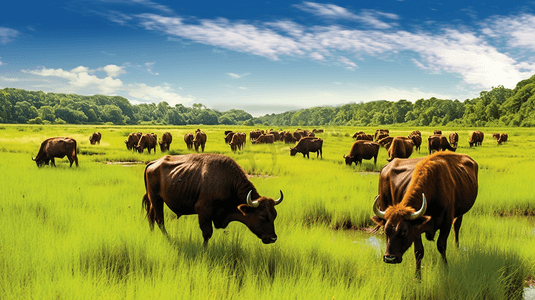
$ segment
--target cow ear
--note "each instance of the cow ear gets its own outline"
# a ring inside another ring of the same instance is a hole
[[[238,206],[238,210],[240,210],[244,216],[251,213],[256,209],[252,207],[251,207],[246,204],[242,204]]]
[[[384,226],[386,222],[387,221],[383,219],[378,217],[378,216],[375,215],[370,218],[379,226]]]

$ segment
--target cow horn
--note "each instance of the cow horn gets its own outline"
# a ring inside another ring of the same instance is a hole
[[[259,206],[259,202],[257,201],[253,201],[251,200],[251,196],[252,190],[250,190],[247,196],[247,200],[246,198],[247,204],[248,206],[253,207],[255,208]]]
[[[414,220],[423,216],[426,211],[427,207],[427,204],[426,199],[424,194],[422,192],[422,206],[419,211],[416,212],[412,214],[411,215],[410,219],[413,220]]]
[[[386,218],[385,217],[385,212],[381,211],[379,208],[379,202],[378,204],[379,195],[377,195],[374,201],[373,208],[373,210],[376,216],[382,219]]]
[[[275,205],[277,205],[281,203],[283,199],[283,194],[281,190],[280,191],[280,198],[276,200],[275,201]]]

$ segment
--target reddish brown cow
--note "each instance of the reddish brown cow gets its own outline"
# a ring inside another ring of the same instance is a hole
[[[375,140],[376,141],[377,141],[385,137],[389,136],[389,130],[385,129],[377,129],[374,136]]]
[[[374,136],[365,134],[361,134],[356,136],[356,140],[362,140],[373,141],[373,137]]]
[[[147,149],[149,154],[151,153],[151,149],[154,149],[154,153],[156,153],[157,138],[156,134],[151,133],[149,134],[143,134],[139,140],[138,145],[134,146],[136,150],[140,153],[143,153],[144,149]]]
[[[186,133],[184,136],[184,141],[188,147],[186,148],[190,150],[193,149],[193,143],[194,137],[192,133]]]
[[[260,136],[264,133],[263,132],[259,130],[253,130],[255,131],[251,131],[249,134],[250,141],[254,141],[255,140]]]
[[[501,134],[500,135],[500,136],[497,141],[497,144],[500,145],[505,142],[507,142],[508,138],[508,134],[507,133],[503,133]]]
[[[379,150],[380,146],[378,143],[370,141],[364,140],[359,140],[354,142],[351,148],[350,152],[348,156],[343,155],[346,165],[350,166],[354,161],[357,166],[360,162],[361,166],[363,158],[368,160],[374,158],[374,164],[376,165]]]
[[[434,135],[438,135],[436,134],[441,135],[442,133],[442,131],[440,130],[435,130],[434,133]]]
[[[290,149],[290,154],[291,156],[295,156],[298,152],[303,154],[303,157],[305,157],[309,158],[309,152],[316,152],[317,156],[317,158],[321,156],[322,159],[322,149],[323,141],[321,138],[309,137],[305,137],[307,138],[302,138],[295,147],[291,148]]]
[[[312,132],[315,133],[324,133],[324,129],[313,129]]]
[[[237,150],[242,150],[246,142],[246,134],[244,133],[235,133],[232,138],[231,142],[229,142],[230,147],[231,145],[231,150],[235,152]]]
[[[294,143],[298,141],[294,138],[294,137],[292,133],[288,132],[285,132],[283,136],[282,135],[282,140],[286,143]]]
[[[470,137],[469,143],[470,147],[475,146],[482,145],[483,140],[484,138],[484,134],[480,131],[473,131]]]
[[[457,133],[455,132],[454,132],[449,135],[449,141],[452,147],[453,147],[457,148],[458,144],[458,141],[459,137]]]
[[[100,144],[101,138],[101,133],[99,132],[95,132],[90,136],[89,140],[91,145],[95,145],[96,143]]]
[[[234,132],[230,132],[226,134],[224,139],[226,144],[229,144],[232,139],[233,135],[235,134]]]
[[[162,136],[160,141],[159,142],[160,148],[162,152],[170,150],[170,145],[172,141],[172,136],[169,132],[165,132]]]
[[[377,143],[378,143],[386,149],[388,150],[390,148],[392,141],[394,137],[388,136],[377,141]]]
[[[429,154],[432,154],[432,151],[445,151],[446,149],[455,152],[456,148],[452,147],[449,143],[446,137],[440,134],[434,134],[436,135],[429,136],[428,139],[428,144]]]
[[[356,131],[352,137],[352,138],[356,139],[359,135],[364,134],[366,133],[362,131],[358,131],[357,132]]]
[[[400,136],[398,136],[393,138],[392,143],[389,149],[388,150],[389,157],[386,161],[391,161],[395,158],[409,158],[413,151],[414,144],[412,140],[406,137]]]
[[[373,205],[373,210],[376,215],[371,218],[377,225],[375,232],[383,225],[387,239],[386,250],[382,260],[387,263],[401,263],[404,252],[414,243],[414,250],[416,261],[416,270],[419,275],[424,252],[421,236],[423,232],[428,240],[433,240],[437,230],[441,230],[437,242],[437,248],[446,264],[446,252],[447,239],[453,223],[455,243],[458,248],[459,232],[464,214],[468,212],[474,204],[478,190],[478,165],[473,159],[466,155],[449,152],[437,152],[424,158],[394,160],[383,168],[380,174],[379,185],[379,193]]]
[[[143,197],[143,205],[147,212],[147,218],[152,231],[155,221],[163,233],[168,235],[164,224],[164,203],[176,214],[177,218],[183,215],[197,214],[205,246],[213,233],[212,223],[217,228],[226,228],[231,221],[238,221],[246,225],[265,244],[274,243],[277,239],[274,228],[274,221],[277,215],[275,207],[283,201],[283,194],[280,190],[280,198],[276,200],[260,196],[253,184],[249,181],[246,173],[232,158],[221,155],[209,154],[187,154],[189,155],[165,156],[147,164],[144,176],[146,193]]]
[[[141,139],[142,133],[140,132],[133,132],[135,133],[130,133],[125,141],[125,143],[127,147],[128,150],[134,150],[136,145],[138,144],[140,137]]]
[[[273,134],[262,134],[264,135],[260,135],[257,139],[252,141],[253,144],[273,144],[275,140],[275,138]]]
[[[77,155],[77,143],[75,139],[67,137],[55,137],[53,138],[49,138],[42,142],[40,148],[36,157],[31,159],[36,162],[37,166],[40,167],[44,164],[44,165],[48,165],[50,160],[52,166],[56,168],[55,161],[54,157],[62,158],[66,156],[70,163],[70,168],[75,161],[77,168],[79,165]]]
[[[206,140],[207,142],[207,138],[206,134],[198,129],[197,129],[194,140],[193,141],[195,149],[195,150],[197,153],[200,145],[202,152],[204,152],[205,146]]]
[[[420,152],[420,149],[422,141],[421,135],[420,135],[414,134],[416,135],[409,135],[409,137],[413,142],[416,149]]]

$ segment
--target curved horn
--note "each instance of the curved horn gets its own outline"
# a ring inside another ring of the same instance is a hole
[[[427,208],[427,204],[426,199],[424,194],[422,192],[422,206],[419,211],[416,212],[411,215],[410,220],[414,220],[423,216]]]
[[[259,206],[259,202],[257,201],[253,201],[251,200],[251,196],[252,190],[250,190],[247,196],[246,202],[248,206],[253,207],[255,208]]]
[[[378,198],[379,200],[379,195],[377,195],[374,201],[373,208],[373,210],[376,216],[382,219],[386,218],[385,217],[385,212],[381,211],[379,207]]]
[[[275,205],[277,205],[281,203],[283,199],[283,194],[281,190],[280,191],[280,198],[276,200],[275,201]]]

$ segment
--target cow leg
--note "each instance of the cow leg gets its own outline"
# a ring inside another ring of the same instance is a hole
[[[51,166],[56,167],[55,162],[55,160],[52,156],[51,161]]]
[[[424,250],[421,238],[421,236],[418,236],[414,241],[414,251],[416,263],[416,268],[417,276],[419,276],[421,268],[421,262],[424,256]]]
[[[202,246],[206,246],[213,233],[212,220],[210,216],[199,212],[198,217],[199,225],[203,235],[204,241]]]
[[[454,236],[455,244],[458,249],[459,246],[459,233],[462,222],[462,218],[463,216],[461,215],[455,219],[453,224],[454,228]]]
[[[447,226],[443,226],[441,229],[440,227],[440,232],[439,236],[437,240],[437,248],[443,259],[445,264],[447,264],[446,252],[447,244],[447,240],[451,229],[451,225]],[[451,222],[444,222],[447,224],[451,224]]]

